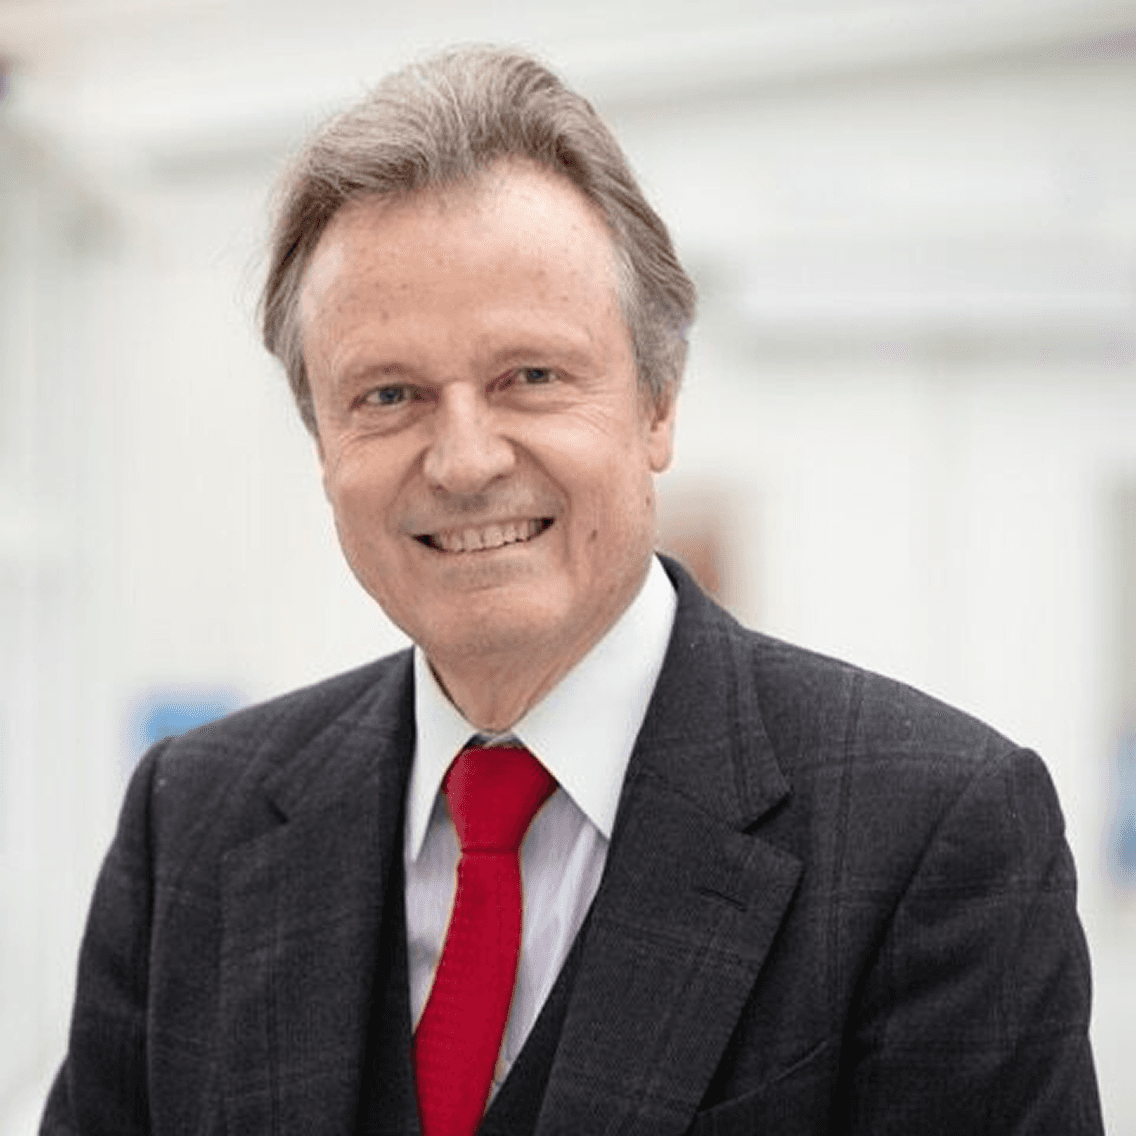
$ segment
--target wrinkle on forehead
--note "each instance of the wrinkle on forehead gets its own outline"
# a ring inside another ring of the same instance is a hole
[[[603,247],[607,248],[606,267],[618,296],[623,290],[623,274],[611,231],[599,207],[564,176],[528,159],[503,158],[465,181],[451,185],[436,186],[397,197],[361,197],[346,202],[329,221],[310,258],[304,274],[301,297],[302,313],[307,292],[320,289],[341,269],[345,253],[342,242],[335,239],[344,229],[358,225],[364,230],[378,228],[406,210],[434,211],[440,218],[467,212],[474,216],[518,203],[538,214],[555,215],[563,225],[562,192],[572,194],[585,210],[569,214],[571,230],[576,234],[589,225],[604,236]],[[548,193],[550,187],[559,192]]]

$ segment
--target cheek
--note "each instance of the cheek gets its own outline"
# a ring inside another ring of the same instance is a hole
[[[381,563],[388,562],[393,552],[385,519],[386,514],[381,500],[373,489],[363,480],[339,480],[329,486],[329,496],[334,522],[340,545],[355,574],[362,579],[366,578],[373,584],[375,578],[387,574],[378,570]]]
[[[341,480],[332,482],[325,482],[325,487],[341,539],[345,538],[354,538],[360,525],[362,510],[366,499],[356,491],[354,486]]]
[[[621,561],[640,558],[645,546],[654,546],[656,502],[653,477],[644,469],[616,467],[604,485],[601,497],[596,503],[596,511],[592,513],[589,528],[589,548],[603,545],[614,569]]]
[[[384,467],[362,455],[358,457],[347,455],[325,471],[325,488],[336,514],[346,521],[366,521],[373,524],[389,506],[391,488]]]

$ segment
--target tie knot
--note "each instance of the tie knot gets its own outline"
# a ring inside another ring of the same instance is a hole
[[[461,751],[446,774],[442,787],[447,799],[463,852],[516,852],[536,812],[556,788],[555,779],[527,749],[515,747],[474,747]]]

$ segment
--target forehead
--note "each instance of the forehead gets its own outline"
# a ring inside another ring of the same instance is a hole
[[[428,283],[439,284],[452,274],[477,272],[487,289],[522,286],[550,293],[559,290],[563,300],[599,289],[618,299],[620,284],[619,260],[608,227],[597,207],[564,177],[529,162],[503,161],[460,185],[440,187],[397,198],[362,198],[347,203],[336,213],[321,236],[305,270],[301,287],[301,318],[305,323],[325,304],[331,293],[339,293],[337,306],[350,296],[377,290],[414,290]]]

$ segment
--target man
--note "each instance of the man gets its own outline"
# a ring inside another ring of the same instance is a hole
[[[264,304],[266,343],[282,360],[317,450],[344,553],[361,583],[417,645],[411,650],[158,745],[140,764],[97,889],[82,950],[69,1054],[47,1104],[44,1133],[735,1133],[1097,1133],[1101,1124],[1087,1030],[1090,976],[1059,809],[1041,761],[974,721],[900,685],[740,629],[675,564],[654,558],[654,476],[668,465],[693,289],[611,137],[588,105],[522,54],[468,49],[402,72],[312,140],[285,182]]]

